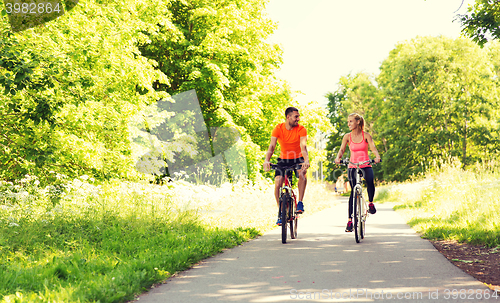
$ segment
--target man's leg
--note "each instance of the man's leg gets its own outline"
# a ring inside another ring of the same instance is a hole
[[[275,197],[278,208],[279,206],[279,197],[280,195],[279,190],[282,185],[284,181],[284,177],[282,176],[276,176],[275,179]]]
[[[299,180],[298,184],[299,194],[299,202],[297,206],[297,212],[299,213],[303,213],[304,211],[303,199],[305,194],[305,191],[307,183],[306,171],[303,171],[302,169],[300,170],[299,171]]]
[[[278,208],[278,218],[276,222],[277,225],[281,225],[281,219],[279,211],[280,206],[279,205],[279,199],[280,193],[279,191],[284,181],[284,177],[282,176],[275,176],[275,197]]]
[[[302,201],[305,194],[306,184],[307,186],[307,181],[306,172],[304,172],[301,170],[299,170],[299,180],[298,184],[299,196],[299,201]]]

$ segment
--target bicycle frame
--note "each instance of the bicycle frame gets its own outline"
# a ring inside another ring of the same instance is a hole
[[[279,191],[281,195],[282,194],[285,193],[289,193],[292,198],[292,201],[294,201],[295,205],[294,209],[296,209],[297,205],[297,201],[295,193],[293,189],[293,181],[292,183],[293,174],[291,177],[287,176],[287,174],[285,171],[285,175],[286,175],[282,186],[281,186]]]
[[[287,231],[287,226],[291,227],[290,228],[290,234],[292,239],[296,239],[297,235],[298,214],[296,214],[297,204],[297,198],[293,189],[293,182],[292,180],[294,171],[300,168],[300,164],[282,168],[274,164],[270,164],[272,169],[284,169],[284,179],[279,189],[279,211],[278,213],[281,219],[282,233],[282,243],[286,243]]]
[[[362,171],[359,166],[366,163],[367,162],[357,165],[353,163],[351,164],[356,165],[356,174],[355,172],[356,178],[356,184],[353,190],[359,195],[361,202],[361,222],[365,222],[368,216],[368,212],[367,209],[368,209],[366,200],[365,199],[363,193],[363,189],[361,183],[361,177]],[[351,218],[353,218],[354,214],[354,209],[352,214],[351,212]],[[354,203],[354,199],[353,197],[353,201]]]

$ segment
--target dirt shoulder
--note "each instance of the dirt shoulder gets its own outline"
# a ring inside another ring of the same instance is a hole
[[[490,248],[482,246],[459,243],[455,241],[431,241],[435,248],[447,258],[448,260],[468,274],[474,277],[478,280],[484,283],[493,290],[500,291],[500,248]]]

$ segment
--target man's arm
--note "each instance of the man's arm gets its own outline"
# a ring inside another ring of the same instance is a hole
[[[304,159],[304,163],[302,164],[302,168],[303,170],[307,170],[308,169],[310,165],[309,160],[307,149],[307,136],[302,136],[304,137],[300,137],[300,147],[302,155]]]
[[[263,164],[263,168],[265,171],[269,171],[270,169],[270,162],[269,162],[271,158],[274,153],[275,148],[277,143],[277,137],[271,137],[270,145],[269,146],[268,151],[267,151],[265,160]]]

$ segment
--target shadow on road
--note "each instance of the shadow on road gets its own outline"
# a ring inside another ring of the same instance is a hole
[[[392,301],[397,298],[415,300],[421,302],[436,301],[435,295],[444,300],[447,290],[464,289],[486,291],[486,287],[451,264],[427,241],[415,234],[389,206],[380,206],[376,215],[370,217],[367,223],[367,234],[362,243],[355,243],[353,233],[344,233],[346,205],[343,204],[299,220],[299,238],[285,244],[281,243],[280,229],[276,229],[259,238],[204,261],[176,277],[169,279],[167,283],[153,290],[146,296],[141,297],[141,302],[165,302],[165,297],[170,302],[210,302],[221,301],[244,302],[284,302],[302,299],[309,301]]]

